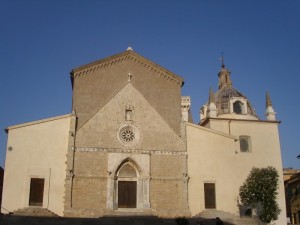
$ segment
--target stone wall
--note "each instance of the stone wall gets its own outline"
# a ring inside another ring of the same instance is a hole
[[[89,65],[78,68],[73,71],[74,82],[73,95],[73,108],[76,112],[78,116],[78,127],[80,127],[111,99],[125,85],[129,78],[128,75],[130,73],[132,77],[130,78],[132,83],[137,89],[158,112],[175,132],[179,135],[179,125],[181,117],[180,105],[181,99],[180,91],[183,80],[179,77],[135,53],[131,51],[127,51],[123,53],[110,58],[99,61]]]
[[[187,204],[187,173],[186,166],[187,155],[183,153],[176,155],[165,155],[155,154],[151,156],[151,182],[150,189],[151,187],[150,197],[152,209],[154,209],[157,211],[157,215],[164,217],[169,217],[188,216],[189,212]]]
[[[102,215],[110,211],[118,210],[118,181],[131,181],[137,183],[137,205],[136,210],[147,211],[152,210],[156,215],[169,216],[188,215],[187,197],[186,150],[184,136],[181,121],[181,97],[180,93],[183,80],[174,74],[131,51],[127,51],[118,55],[89,64],[73,70],[73,108],[77,116],[77,125],[74,138],[73,152],[69,150],[68,166],[72,160],[72,171],[66,182],[66,195],[72,204],[66,206],[66,215],[73,216],[87,215],[92,217]],[[126,163],[136,171],[136,176],[130,177],[119,177],[118,172]],[[128,136],[122,133],[124,129],[129,132]]]

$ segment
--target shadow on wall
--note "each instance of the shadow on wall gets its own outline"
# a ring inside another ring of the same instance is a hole
[[[178,219],[170,218],[159,218],[155,216],[118,216],[112,217],[90,218],[73,218],[57,217],[19,216],[6,214],[2,214],[0,217],[0,224],[3,225],[51,225],[113,225],[168,225],[234,225],[234,224],[221,221],[217,219],[191,218],[176,218]]]
[[[178,224],[177,222],[177,225],[235,225],[235,224],[223,221],[218,217],[214,219],[212,219],[197,217],[199,218],[191,218],[187,220],[187,223],[183,224]]]

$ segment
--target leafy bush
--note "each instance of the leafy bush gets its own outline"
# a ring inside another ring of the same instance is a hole
[[[270,223],[270,222],[278,219],[278,216],[281,210],[280,210],[278,205],[276,201],[278,187],[279,183],[279,178],[278,171],[273,167],[268,167],[266,168],[253,168],[244,183],[240,188],[239,194],[241,199],[241,201],[244,205],[248,205],[252,207],[258,209],[258,215],[261,220],[266,223]]]

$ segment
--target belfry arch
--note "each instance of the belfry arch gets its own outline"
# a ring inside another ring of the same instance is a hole
[[[111,170],[112,171],[108,171],[109,175],[108,185],[107,186],[108,190],[107,201],[107,208],[113,210],[137,210],[142,211],[150,208],[149,197],[149,184],[150,180],[149,171],[149,165],[145,162],[147,158],[143,158],[137,157],[138,158],[125,157],[121,159],[117,159],[112,156],[109,160],[109,164],[113,164]]]

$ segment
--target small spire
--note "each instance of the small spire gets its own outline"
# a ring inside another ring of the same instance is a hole
[[[276,119],[276,112],[274,110],[271,100],[270,96],[268,92],[266,92],[266,111],[265,116],[266,114],[266,119],[270,121],[275,121]]]
[[[268,92],[266,92],[266,107],[267,109],[270,105],[272,107],[273,106],[271,100],[270,96]]]
[[[215,98],[212,88],[210,88],[209,95],[209,103],[215,103]]]
[[[132,47],[129,46],[127,49],[127,51],[133,51]]]
[[[209,95],[209,99],[207,111],[207,117],[209,118],[213,118],[217,117],[217,111],[215,102],[215,98],[212,88],[210,88]]]

